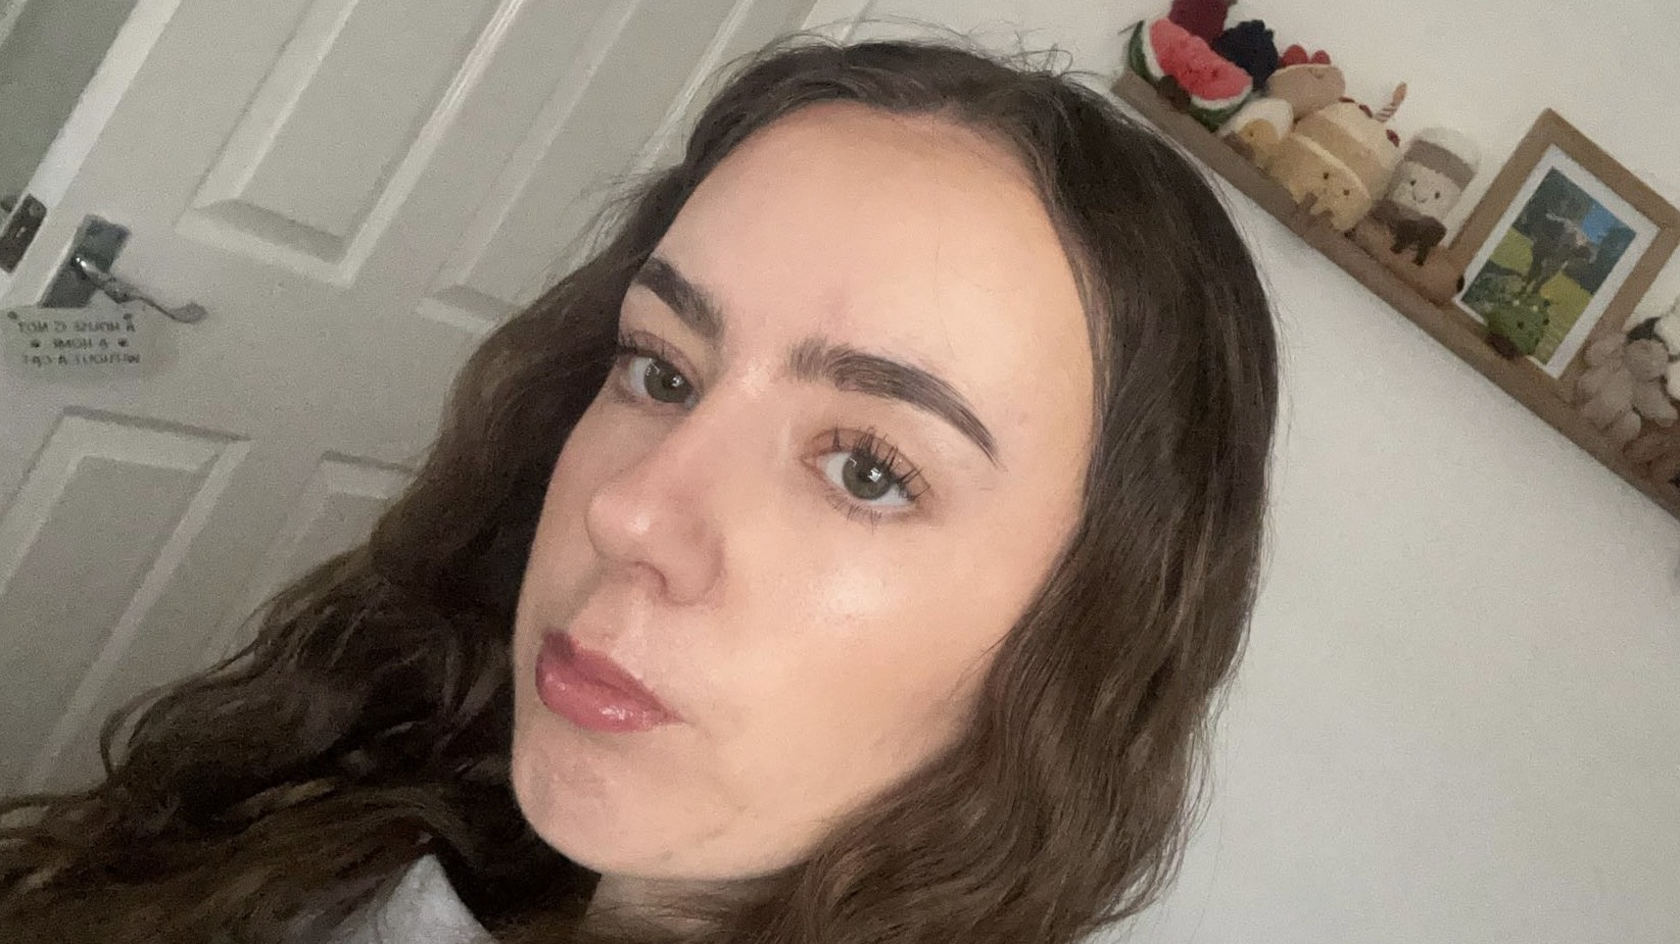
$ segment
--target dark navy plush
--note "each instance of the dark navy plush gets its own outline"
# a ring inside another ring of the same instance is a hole
[[[1271,76],[1279,67],[1280,55],[1275,43],[1273,31],[1267,28],[1263,21],[1251,20],[1236,25],[1228,29],[1212,43],[1212,48],[1221,56],[1244,70],[1252,77],[1256,89],[1263,89]]]

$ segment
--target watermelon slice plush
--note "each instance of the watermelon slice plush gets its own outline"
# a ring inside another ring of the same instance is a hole
[[[1207,42],[1164,17],[1140,24],[1132,34],[1129,50],[1130,67],[1163,92],[1175,85],[1188,99],[1184,109],[1211,130],[1216,130],[1238,111],[1254,91],[1252,77],[1245,71],[1214,52]]]

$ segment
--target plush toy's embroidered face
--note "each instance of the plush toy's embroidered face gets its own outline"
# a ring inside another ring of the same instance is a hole
[[[1243,127],[1232,136],[1234,140],[1247,149],[1247,154],[1258,162],[1265,162],[1274,154],[1282,139],[1276,128],[1269,122],[1256,119]]]
[[[1345,76],[1338,67],[1326,64],[1304,64],[1280,69],[1270,79],[1266,90],[1269,96],[1289,102],[1297,119],[1303,117],[1340,100],[1346,91]]]
[[[1363,182],[1343,163],[1314,143],[1298,135],[1293,135],[1281,145],[1269,170],[1289,191],[1298,203],[1315,197],[1314,213],[1329,213],[1332,225],[1341,230],[1350,229],[1370,210],[1372,199]]]
[[[1401,165],[1387,197],[1394,204],[1423,216],[1439,220],[1457,203],[1462,193],[1460,186],[1440,172],[1420,164],[1408,162]]]

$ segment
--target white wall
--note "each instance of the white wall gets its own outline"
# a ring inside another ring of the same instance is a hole
[[[133,8],[136,0],[12,0],[0,3],[0,197],[22,190],[105,54],[114,36]]]
[[[1474,942],[1670,944],[1680,939],[1680,525],[1234,193],[1231,199],[1276,295],[1285,347],[1286,422],[1279,448],[1271,560],[1250,646],[1224,719],[1212,805],[1174,893],[1117,940],[1144,942],[1356,942],[1371,944]],[[1418,0],[1400,5],[1364,0],[1244,0],[1237,18],[1265,17],[1282,40],[1331,50],[1363,101],[1385,101],[1395,81],[1410,81],[1412,94],[1396,123],[1404,134],[1436,122],[1463,127],[1483,144],[1489,163],[1474,200],[1543,106],[1553,106],[1675,203],[1680,199],[1680,6],[1669,0],[1558,5],[1521,0]],[[1121,27],[1166,8],[1166,1],[878,0],[869,15],[919,17],[1006,44],[1023,28],[1028,47],[1067,47],[1079,68],[1111,73],[1119,60]],[[1680,263],[1660,279],[1649,303],[1666,305],[1680,290]],[[858,11],[857,0],[823,0],[812,24]]]

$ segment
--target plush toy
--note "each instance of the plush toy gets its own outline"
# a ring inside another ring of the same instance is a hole
[[[1552,300],[1543,296],[1535,295],[1523,297],[1497,307],[1487,318],[1487,341],[1493,349],[1508,360],[1534,354],[1549,325]]]
[[[1210,45],[1224,33],[1229,10],[1236,0],[1173,0],[1168,15],[1169,20]]]
[[[1272,74],[1267,84],[1267,96],[1289,102],[1297,121],[1320,109],[1341,100],[1346,90],[1345,76],[1339,68],[1327,62],[1321,63],[1303,63],[1283,66]]]
[[[1646,429],[1625,448],[1624,455],[1639,472],[1654,481],[1680,486],[1680,426],[1659,426]],[[1663,343],[1668,355],[1666,391],[1671,399],[1680,400],[1680,298],[1667,313],[1641,322],[1641,327],[1648,326],[1650,337]]]
[[[1590,345],[1584,358],[1588,367],[1576,383],[1575,400],[1588,420],[1605,432],[1618,449],[1625,447],[1639,435],[1647,418],[1662,427],[1672,425],[1680,416],[1663,385],[1664,375],[1669,365],[1669,352],[1663,341],[1653,333],[1656,319],[1648,319],[1625,334],[1613,334]]]
[[[1256,89],[1264,88],[1280,65],[1280,54],[1275,44],[1274,34],[1263,21],[1253,20],[1240,23],[1226,30],[1211,46],[1216,53],[1249,73]]]
[[[1377,116],[1369,116],[1357,102],[1339,102],[1320,109],[1299,120],[1290,135],[1281,142],[1266,171],[1289,191],[1293,199],[1314,215],[1326,214],[1337,231],[1350,232],[1372,207],[1378,194],[1384,192],[1400,159],[1400,152],[1388,135],[1385,123],[1403,98],[1404,85],[1396,93],[1394,103]]]
[[[1624,455],[1639,473],[1653,481],[1680,486],[1680,426],[1655,426],[1642,433],[1625,448]]]
[[[1287,101],[1269,96],[1252,100],[1241,108],[1219,131],[1220,137],[1231,147],[1264,170],[1268,166],[1282,140],[1291,133],[1294,122],[1294,111]]]
[[[1311,58],[1300,45],[1293,45],[1281,60],[1286,65],[1269,74],[1266,97],[1252,100],[1234,115],[1218,132],[1223,140],[1263,169],[1269,167],[1280,145],[1300,120],[1342,99],[1345,89],[1345,78],[1340,69],[1330,63],[1328,54],[1320,52]]]
[[[1250,96],[1253,86],[1252,78],[1241,69],[1223,59],[1204,42],[1167,18],[1144,22],[1133,31],[1129,46],[1129,63],[1132,69],[1148,81],[1175,107],[1190,114],[1211,130],[1216,130],[1233,116]]]
[[[1415,264],[1421,267],[1446,235],[1445,217],[1458,202],[1479,168],[1480,154],[1474,143],[1461,133],[1445,128],[1431,128],[1419,133],[1407,148],[1385,195],[1372,210],[1371,219],[1386,228],[1392,236],[1391,254],[1415,251]]]
[[[1666,389],[1671,399],[1680,400],[1680,298],[1677,298],[1670,310],[1652,320],[1652,334],[1662,341],[1669,353],[1670,364],[1666,372]]]
[[[1292,44],[1280,54],[1280,65],[1286,67],[1307,64],[1315,64],[1328,65],[1333,63],[1329,54],[1321,49],[1309,54],[1301,44]]]

